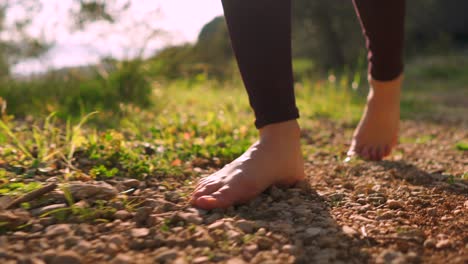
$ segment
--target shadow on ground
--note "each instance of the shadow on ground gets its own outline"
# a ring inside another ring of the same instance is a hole
[[[434,188],[440,191],[459,195],[468,199],[468,181],[448,174],[443,174],[443,171],[427,172],[410,163],[403,161],[380,161],[378,165],[393,174],[395,178],[404,180],[409,183],[416,186],[421,186],[427,188]]]
[[[299,263],[366,263],[369,256],[361,250],[363,244],[370,242],[358,238],[358,232],[349,227],[343,227],[339,225],[330,213],[330,207],[323,197],[319,195],[305,183],[301,183],[302,187],[285,190],[278,189],[274,187],[269,189],[268,194],[264,194],[247,205],[239,207],[236,216],[253,221],[258,225],[265,228],[267,238],[261,238],[256,245],[263,249],[265,242],[270,239],[278,243],[270,243],[275,246],[272,251],[259,252],[254,258],[247,245],[243,251],[244,257],[254,263],[286,263],[290,262]],[[271,254],[276,251],[287,253],[281,261],[281,255]]]

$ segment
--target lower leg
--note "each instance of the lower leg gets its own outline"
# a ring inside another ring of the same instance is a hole
[[[356,154],[366,159],[379,160],[390,154],[392,148],[396,145],[398,137],[400,110],[400,100],[403,66],[404,15],[405,11],[405,0],[378,1],[368,0],[353,0],[355,8],[360,20],[366,40],[368,51],[370,91],[367,100],[367,104],[360,122],[355,131],[348,154],[352,155]]]
[[[257,128],[270,124],[295,119],[299,117],[294,96],[291,47],[291,0],[272,1],[268,0],[257,0],[253,1],[241,0],[222,0],[226,20],[235,56],[249,97],[249,101],[255,113],[256,119],[255,124]]]
[[[396,79],[389,81],[381,81],[375,80],[369,77],[370,90],[367,99],[367,103],[361,119],[354,133],[348,155],[358,155],[363,158],[371,160],[380,160],[391,153],[392,148],[397,144],[398,138],[400,115],[400,105],[401,83],[404,76],[400,75]]]
[[[217,172],[199,181],[192,195],[192,203],[196,206],[204,209],[223,208],[248,201],[273,184],[290,185],[304,177],[304,168],[300,144],[300,130],[297,122],[298,114],[294,97],[291,58],[290,27],[290,12],[291,4],[290,0],[281,1],[259,0],[254,1],[234,0],[222,0],[232,44],[244,83],[246,87],[251,105],[254,110],[256,117],[255,125],[259,130],[259,140],[252,145],[244,154]]]

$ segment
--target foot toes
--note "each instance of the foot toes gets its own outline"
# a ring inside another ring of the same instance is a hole
[[[348,156],[353,156],[357,154],[357,146],[354,140],[353,140],[348,150],[347,155]]]
[[[380,161],[382,158],[382,152],[379,146],[375,146],[377,147],[373,147],[369,148],[369,159],[373,161]]]
[[[210,210],[216,208],[220,208],[219,204],[220,204],[219,200],[211,196],[207,195],[208,196],[203,196],[198,198],[194,201],[194,205],[195,205],[200,208],[206,210]]]
[[[368,159],[372,161],[376,160],[375,159],[375,147],[368,147]]]
[[[391,151],[391,149],[389,145],[385,145],[384,147],[383,154],[384,157],[390,155]]]
[[[360,157],[367,160],[371,159],[371,148],[366,146],[363,146],[360,152],[359,153]]]
[[[213,180],[210,181],[198,182],[193,192],[194,193],[205,187],[205,186],[214,182]]]
[[[353,156],[357,155],[358,156],[362,156],[362,154],[363,146],[357,145],[352,144],[350,148],[347,153],[347,156]]]
[[[205,177],[203,178],[198,181],[198,185],[206,184],[207,183],[213,180],[212,179],[211,177]]]
[[[383,148],[379,146],[378,146],[374,148],[374,155],[373,157],[375,161],[378,161],[382,160],[383,156]]]
[[[205,185],[202,187],[196,190],[192,193],[192,201],[194,201],[198,199],[199,197],[210,194],[216,191],[221,187],[223,183],[221,182],[214,182]]]
[[[355,148],[350,148],[346,154],[348,156],[354,156],[358,154],[358,153]]]
[[[217,208],[226,208],[232,205],[236,202],[236,198],[232,190],[227,186],[226,186],[221,189],[209,195],[204,195],[195,200],[195,204],[199,207],[206,210],[209,210]]]

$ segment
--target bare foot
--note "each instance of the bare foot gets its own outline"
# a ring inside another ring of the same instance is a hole
[[[397,144],[400,118],[400,99],[402,75],[391,81],[378,81],[370,79],[370,90],[367,100],[367,104],[362,117],[354,133],[350,148],[348,152],[348,156],[357,155],[368,160],[380,160],[391,153],[392,148]]]
[[[192,204],[197,207],[204,209],[225,208],[235,204],[245,203],[255,197],[266,189],[272,185],[282,185],[289,186],[304,178],[304,164],[300,144],[300,129],[296,120],[293,120],[284,122],[268,125],[260,130],[260,140],[255,143],[241,156],[217,172],[200,180],[195,190],[192,194]]]

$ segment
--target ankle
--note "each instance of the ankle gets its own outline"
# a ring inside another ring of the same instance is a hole
[[[392,80],[386,81],[381,81],[373,79],[371,76],[368,77],[370,88],[369,87],[368,101],[373,100],[380,98],[386,100],[399,99],[400,95],[403,78],[403,73],[396,78]]]
[[[370,75],[368,77],[368,81],[372,90],[392,90],[401,88],[401,87],[403,80],[403,74],[401,74],[395,78],[391,80],[386,81],[382,81],[373,79]]]
[[[401,84],[404,78],[404,74],[402,72],[401,74],[394,78],[394,79],[383,81],[374,79],[369,73],[368,78],[368,80],[371,85],[374,85],[380,87],[390,87],[401,86]]]
[[[261,140],[278,139],[300,138],[300,127],[296,119],[283,122],[266,125],[259,130]]]

